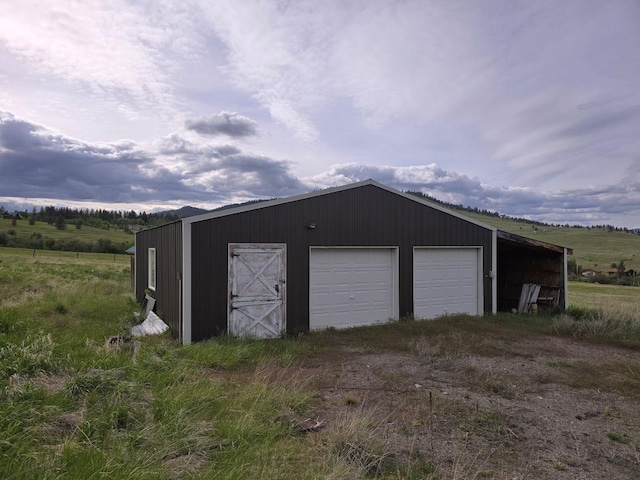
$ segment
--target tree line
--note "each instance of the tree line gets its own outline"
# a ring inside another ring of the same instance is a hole
[[[131,242],[114,242],[110,239],[100,238],[92,242],[84,241],[74,238],[53,239],[49,237],[45,237],[40,233],[34,233],[28,237],[18,236],[15,230],[10,230],[6,232],[0,232],[0,246],[18,248],[22,248],[38,250],[50,250],[79,252],[119,254],[124,253],[127,248],[131,246]]]
[[[75,238],[52,238],[44,236],[39,232],[33,232],[29,236],[22,234],[18,235],[16,230],[17,222],[28,222],[31,226],[38,222],[45,222],[61,230],[69,228],[81,229],[85,226],[106,230],[122,230],[127,233],[164,224],[179,219],[175,214],[151,213],[143,212],[139,214],[134,211],[118,211],[99,209],[74,209],[66,207],[45,206],[47,207],[34,208],[30,211],[18,211],[11,213],[12,219],[11,223],[12,227],[8,231],[0,232],[0,246],[45,250],[103,253],[123,253],[133,242],[133,238],[128,242],[115,242],[107,238],[100,238],[94,241],[85,241]],[[7,212],[0,206],[0,219]]]
[[[71,225],[79,229],[85,225],[91,227],[105,229],[121,229],[127,233],[144,228],[149,228],[177,220],[179,216],[169,213],[148,213],[144,211],[139,214],[133,210],[129,211],[124,211],[100,209],[74,209],[67,207],[46,206],[38,209],[34,207],[31,212],[27,211],[16,211],[13,217],[25,219],[32,225],[36,222],[45,222],[61,230]],[[0,214],[4,214],[4,209],[0,206]]]

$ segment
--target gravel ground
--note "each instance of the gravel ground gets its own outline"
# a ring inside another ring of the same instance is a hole
[[[300,359],[290,373],[309,379],[310,387],[317,391],[312,414],[324,423],[326,435],[340,435],[357,421],[362,450],[369,449],[395,461],[422,466],[425,478],[482,478],[515,480],[528,479],[640,479],[640,352],[590,344],[565,338],[536,336],[532,338],[496,340],[488,355],[469,354],[464,347],[464,339],[460,339],[459,348],[443,347],[435,337],[415,340],[407,352],[378,353],[352,347],[337,347],[330,352]]]

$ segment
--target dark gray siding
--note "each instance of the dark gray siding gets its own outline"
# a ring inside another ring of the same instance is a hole
[[[227,248],[229,243],[287,243],[287,331],[292,332],[307,330],[309,326],[309,246],[399,246],[399,299],[400,315],[412,314],[413,308],[413,246],[484,246],[484,311],[491,312],[491,284],[487,276],[491,268],[491,247],[492,231],[373,185],[365,185],[324,195],[193,223],[192,230],[192,340],[197,341],[226,331],[227,315]],[[317,228],[310,230],[305,226],[314,222]]]
[[[181,315],[181,289],[180,282],[182,278],[182,222],[176,222],[148,230],[142,231],[136,234],[136,296],[139,303],[144,300],[145,290],[148,286],[148,248],[156,248],[156,303],[155,310],[165,323],[169,325],[173,334],[177,337],[180,333]]]

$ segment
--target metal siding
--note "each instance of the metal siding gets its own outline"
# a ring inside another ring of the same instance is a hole
[[[160,227],[136,233],[136,252],[141,252],[136,257],[136,298],[141,304],[144,299],[144,291],[148,286],[148,257],[147,252],[149,248],[156,248],[156,274],[157,282],[155,295],[157,300],[155,310],[164,322],[168,324],[173,335],[177,337],[180,331],[180,279],[182,275],[182,222],[175,222]]]
[[[491,284],[486,278],[491,265],[491,245],[492,231],[373,185],[365,185],[360,187],[192,223],[192,340],[197,341],[225,332],[227,321],[227,252],[229,243],[285,243],[287,247],[287,276],[288,280],[287,323],[289,332],[303,331],[309,329],[309,246],[382,246],[399,247],[399,292],[400,316],[410,314],[413,308],[412,253],[414,246],[430,246],[463,245],[484,247],[484,303],[486,312],[491,312]],[[311,230],[306,227],[310,223],[316,223],[316,228]]]

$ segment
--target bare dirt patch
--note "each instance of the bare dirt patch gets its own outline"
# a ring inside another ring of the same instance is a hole
[[[454,340],[435,337],[417,338],[406,351],[373,352],[353,345],[340,346],[297,361],[290,374],[309,379],[309,385],[316,393],[311,414],[325,423],[325,442],[345,433],[357,421],[361,430],[344,443],[358,451],[368,449],[380,461],[370,473],[375,475],[389,458],[393,465],[417,465],[411,471],[411,478],[572,479],[640,479],[640,352],[584,343],[565,338],[541,336],[486,340],[498,343],[490,348],[468,347],[462,337]]]

